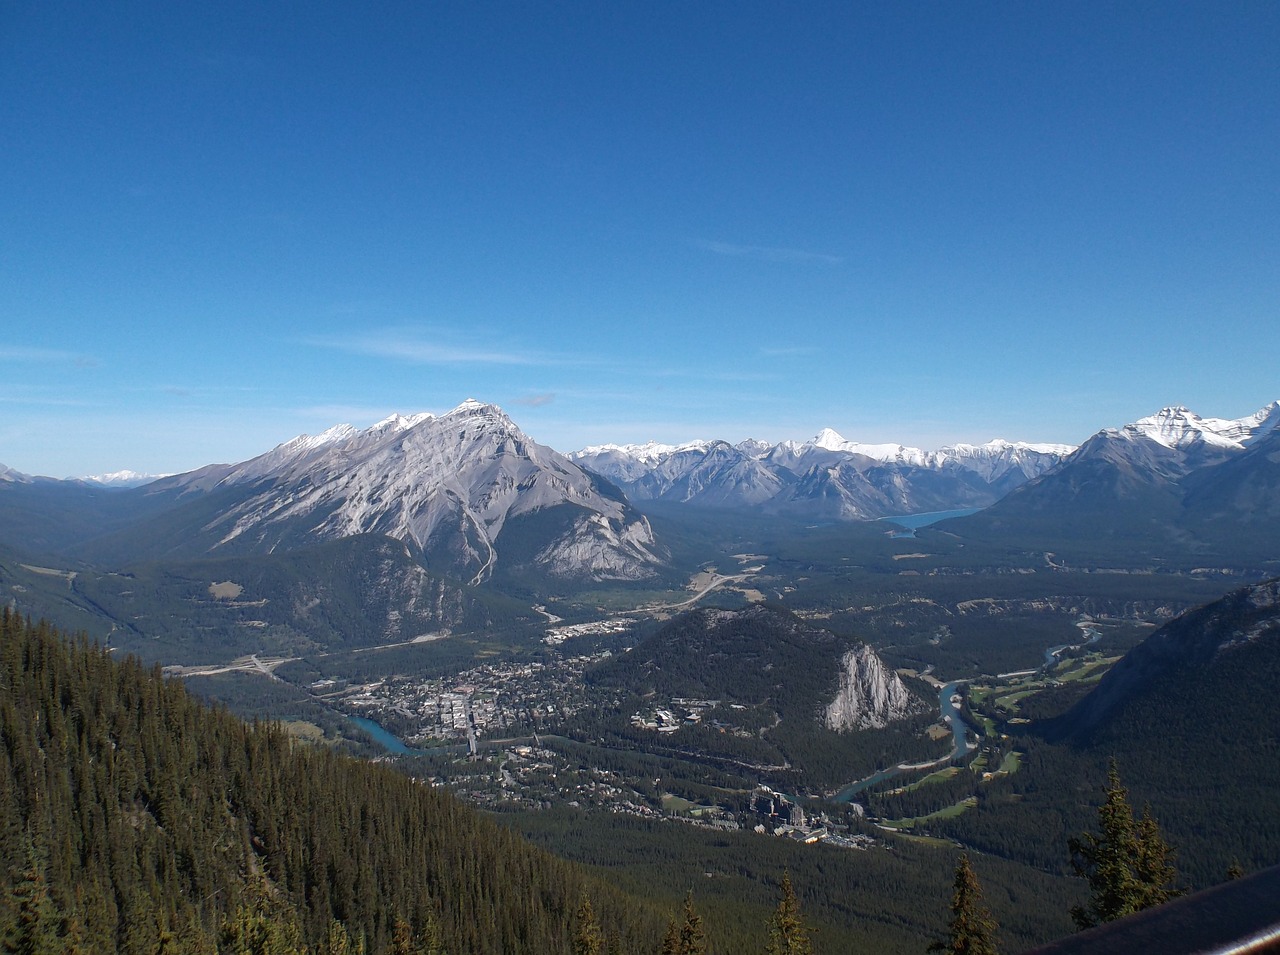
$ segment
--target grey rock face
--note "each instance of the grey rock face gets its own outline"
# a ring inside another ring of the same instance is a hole
[[[841,661],[840,682],[836,696],[826,707],[823,719],[824,726],[839,732],[882,727],[921,711],[922,705],[908,690],[897,674],[887,669],[869,645],[845,652]]]

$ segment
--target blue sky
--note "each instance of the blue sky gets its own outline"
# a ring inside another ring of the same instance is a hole
[[[66,476],[129,468],[161,473],[250,457],[293,435],[347,422],[363,427],[392,412],[445,411],[471,396],[502,405],[534,439],[562,450],[608,441],[807,438],[828,425],[851,439],[930,447],[995,438],[1071,442],[1178,402],[1210,416],[1239,417],[1280,396],[1280,4],[1272,3],[337,3],[6,3],[0,11],[0,462],[25,472]]]

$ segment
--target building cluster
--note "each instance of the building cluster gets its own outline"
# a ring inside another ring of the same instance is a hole
[[[469,756],[450,762],[445,776],[431,781],[446,784],[474,804],[542,809],[564,806],[670,821],[711,829],[756,831],[805,842],[859,848],[875,843],[871,837],[848,832],[848,827],[820,812],[812,817],[793,799],[763,786],[750,796],[749,806],[694,803],[665,791],[658,780],[635,780],[622,770],[600,767],[573,749],[564,749],[559,738],[540,737],[594,703],[583,678],[586,669],[612,656],[610,650],[564,657],[553,650],[544,661],[485,664],[442,679],[392,677],[364,685],[320,680],[311,689],[331,702],[391,728],[410,745],[430,749],[434,743],[468,743]],[[717,699],[676,698],[656,703],[632,716],[632,725],[662,733],[704,724],[728,732],[743,732],[717,718],[730,714]]]
[[[702,722],[705,712],[720,704],[720,700],[707,700],[675,698],[666,706],[653,706],[634,713],[630,720],[631,724],[637,728],[653,730],[662,733],[674,732],[683,726],[696,725]]]
[[[542,662],[486,664],[444,679],[390,678],[349,688],[330,700],[385,725],[394,726],[409,745],[421,745],[436,741],[451,742],[485,736],[513,735],[532,731],[549,721],[559,721],[573,716],[589,703],[582,678],[585,669],[610,657],[611,651],[605,651]]]
[[[751,828],[761,834],[770,832],[776,837],[788,838],[807,844],[823,843],[844,848],[865,849],[877,843],[874,838],[863,833],[849,832],[848,826],[834,821],[823,811],[809,816],[796,801],[762,785],[751,794],[750,810],[758,819]]]
[[[622,634],[630,630],[635,622],[624,618],[607,619],[551,628],[547,630],[543,639],[548,645],[555,646],[562,644],[567,640],[584,636],[598,636]]]
[[[562,806],[613,813],[725,831],[752,831],[809,844],[821,843],[842,848],[865,849],[877,844],[875,837],[850,830],[847,819],[831,818],[824,809],[807,813],[796,800],[762,785],[750,796],[749,804],[736,810],[724,806],[692,803],[656,788],[637,783],[619,772],[586,764],[579,755],[563,754],[554,742],[534,736],[528,743],[491,750],[479,760],[456,763],[450,774],[449,786],[469,801],[485,806],[515,806],[536,810]]]

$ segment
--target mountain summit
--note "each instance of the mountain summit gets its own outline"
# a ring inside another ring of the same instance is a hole
[[[1011,492],[998,503],[968,521],[967,533],[985,537],[1014,534],[1052,551],[1069,540],[1085,543],[1079,554],[1096,556],[1102,539],[1143,541],[1144,552],[1161,561],[1173,553],[1194,553],[1231,561],[1271,559],[1276,534],[1280,531],[1280,507],[1275,503],[1280,477],[1280,407],[1280,400],[1238,420],[1203,417],[1182,406],[1168,407],[1121,427],[1100,430],[1055,468]]]
[[[209,551],[270,552],[285,544],[381,533],[413,545],[428,557],[477,584],[492,575],[502,549],[499,538],[513,521],[541,512],[559,511],[553,532],[527,557],[551,575],[633,579],[649,576],[659,561],[651,528],[616,492],[558,453],[529,439],[499,407],[469,399],[445,415],[394,415],[362,431],[342,424],[316,436],[302,435],[248,461],[234,465],[217,465],[156,483],[153,491],[241,491],[238,500],[201,529],[212,536]]]

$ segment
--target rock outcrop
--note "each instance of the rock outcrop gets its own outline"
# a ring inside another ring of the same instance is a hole
[[[838,732],[885,727],[890,723],[920,712],[923,708],[922,702],[912,695],[900,678],[886,667],[871,647],[864,645],[844,654],[841,661],[839,688],[835,698],[826,706],[823,721],[825,726]]]

